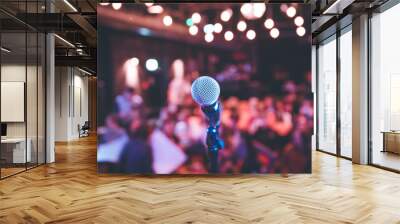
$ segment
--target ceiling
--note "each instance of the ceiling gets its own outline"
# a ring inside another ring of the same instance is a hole
[[[41,32],[54,32],[59,35],[62,39],[56,37],[56,62],[60,65],[72,65],[85,67],[96,72],[97,40],[97,13],[98,9],[96,0],[48,0],[49,4],[45,5],[46,0],[41,0],[30,2],[14,0],[0,0],[0,19],[3,32],[17,33],[26,28],[30,28]],[[312,33],[314,38],[334,24],[340,19],[349,14],[353,15],[378,6],[388,0],[315,0],[293,1],[272,0],[263,2],[274,3],[307,3],[311,5],[312,13]],[[211,21],[216,20],[220,12],[228,7],[228,6],[234,10],[239,10],[240,4],[226,3],[220,4],[198,3],[192,3],[188,1],[184,4],[165,4],[165,12],[170,13],[177,23],[184,24],[186,19],[195,11],[199,12]],[[145,18],[154,17],[154,15],[148,15],[145,4],[126,4],[124,10],[137,16],[135,23],[138,28],[148,22]],[[18,49],[23,44],[17,34],[9,34],[4,37],[11,47]],[[322,13],[334,5],[339,10],[337,14],[333,13],[331,8],[328,14]],[[232,18],[232,24],[227,26],[234,27],[239,18]],[[74,47],[62,40],[63,39],[74,45]],[[124,2],[141,2],[140,1],[126,1]],[[282,24],[283,27],[291,25]],[[240,13],[236,13],[233,15],[240,15]],[[183,29],[178,27],[175,29]]]

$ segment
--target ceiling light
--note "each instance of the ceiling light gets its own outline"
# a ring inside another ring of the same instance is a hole
[[[151,35],[151,31],[147,28],[142,27],[137,30],[140,35],[145,36],[150,36]]]
[[[272,29],[274,26],[274,21],[273,20],[269,18],[270,19],[268,19],[264,22],[264,26],[268,29]]]
[[[12,51],[4,47],[1,47],[1,49],[0,47],[1,51],[8,53],[9,53]]]
[[[138,66],[139,64],[139,59],[136,57],[132,57],[134,58],[128,59],[128,61],[127,61],[129,65],[134,66]]]
[[[54,34],[54,36],[63,42],[67,45],[73,48],[75,48],[75,45],[65,39],[60,36],[56,34]]]
[[[78,10],[67,0],[63,0],[65,4],[67,4],[74,12],[78,12]]]
[[[224,37],[226,41],[231,41],[234,37],[233,33],[231,31],[227,31],[226,33],[225,31]]]
[[[151,14],[159,14],[163,12],[163,7],[162,7],[158,5],[154,5],[150,7],[148,7],[148,12]]]
[[[337,0],[333,2],[334,3],[330,5],[327,9],[322,12],[322,14],[335,13],[341,13],[339,12],[338,11],[338,4],[340,8],[340,5],[342,5],[346,5],[347,3],[345,2],[344,4],[342,3],[345,1],[338,0]],[[341,3],[343,4],[339,4]],[[333,8],[333,12],[332,10]]]
[[[204,33],[210,33],[214,32],[214,25],[212,24],[209,24],[205,25],[203,29]]]
[[[190,18],[188,18],[188,20],[187,18],[185,22],[187,26],[191,26],[194,25],[193,20]]]
[[[164,16],[163,18],[163,22],[165,26],[171,26],[173,22],[172,17],[167,15],[168,16]]]
[[[273,28],[270,32],[271,37],[275,39],[279,37],[280,32],[279,31],[277,28]]]
[[[298,27],[296,30],[297,35],[301,37],[305,35],[306,31],[304,27]]]
[[[246,3],[241,6],[240,10],[243,16],[247,19],[252,20],[260,18],[263,16],[266,10],[266,6],[265,3]]]
[[[118,10],[122,7],[122,3],[112,3],[112,7],[113,9]]]
[[[196,13],[193,13],[191,18],[192,18],[193,23],[200,23],[201,19],[201,15],[199,13],[195,12]]]
[[[212,42],[214,39],[214,35],[211,33],[206,33],[205,36],[205,41],[208,42]]]
[[[98,3],[102,6],[106,6],[110,4],[111,3]]]
[[[216,23],[215,25],[214,23],[214,31],[215,33],[219,33],[222,32],[223,27],[220,23]]]
[[[196,25],[192,25],[194,26],[189,27],[189,33],[194,36],[195,35],[198,33],[198,27]]]
[[[302,26],[304,24],[304,20],[303,17],[299,16],[297,16],[294,21],[295,25],[298,26]]]
[[[80,68],[81,67],[77,67],[78,69],[79,70],[84,73],[90,76],[93,74],[85,70]]]
[[[150,71],[156,71],[158,68],[158,61],[155,59],[149,59],[147,60],[145,65],[147,70]]]
[[[280,9],[282,12],[286,12],[288,8],[288,5],[286,4],[281,4]]]
[[[250,40],[251,40],[255,39],[256,35],[255,31],[253,30],[248,30],[246,34],[246,37]]]
[[[296,14],[296,7],[295,9],[292,5],[291,7],[289,7],[286,11],[287,16],[291,18],[293,18]]]
[[[154,5],[154,3],[145,3],[144,2],[145,6],[150,7]]]
[[[239,21],[237,25],[237,29],[242,32],[246,30],[247,26],[246,22],[244,21]]]
[[[231,9],[225,9],[221,14],[220,16],[221,20],[225,22],[229,21],[232,16],[233,12]]]

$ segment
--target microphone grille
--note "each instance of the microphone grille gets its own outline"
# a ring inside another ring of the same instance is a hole
[[[191,91],[192,97],[196,103],[197,103],[201,106],[207,106],[212,104],[216,102],[218,99],[220,92],[220,88],[218,82],[214,79],[208,76],[202,76],[198,78],[192,83]]]

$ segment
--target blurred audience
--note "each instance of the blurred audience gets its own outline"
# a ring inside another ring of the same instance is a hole
[[[307,76],[300,82],[295,82],[278,74],[272,76],[278,79],[271,81],[274,92],[266,93],[265,88],[255,80],[251,63],[237,64],[230,64],[215,76],[221,85],[222,93],[221,100],[223,107],[221,118],[221,135],[225,142],[225,148],[221,150],[219,155],[220,173],[302,173],[311,172],[311,137],[313,129],[313,102],[308,93],[306,86],[311,85]],[[207,123],[198,105],[191,99],[190,90],[191,82],[198,76],[196,71],[185,72],[183,60],[177,60],[172,63],[171,70],[172,74],[166,92],[167,99],[163,106],[146,103],[155,94],[141,95],[131,88],[127,88],[115,98],[116,112],[108,116],[104,126],[99,129],[99,140],[100,146],[108,144],[122,136],[128,136],[129,140],[123,145],[122,149],[107,148],[112,155],[112,150],[120,152],[118,161],[111,164],[99,162],[100,172],[111,172],[115,170],[128,173],[151,173],[166,174],[170,173],[193,174],[203,174],[208,173],[208,166],[207,149],[204,143],[206,133]],[[250,94],[251,91],[263,94]],[[257,85],[261,90],[256,90]]]

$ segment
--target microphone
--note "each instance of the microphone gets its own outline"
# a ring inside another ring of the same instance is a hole
[[[208,76],[201,76],[195,80],[192,84],[191,91],[192,97],[195,102],[200,105],[203,112],[206,116],[208,120],[209,124],[207,131],[207,135],[206,142],[208,149],[210,161],[211,162],[210,167],[212,173],[217,173],[219,169],[218,158],[218,151],[224,147],[224,142],[219,136],[218,130],[220,125],[220,114],[222,109],[219,101],[218,100],[220,93],[220,86],[216,80]]]
[[[218,100],[220,93],[220,86],[216,80],[208,76],[201,76],[195,80],[192,84],[191,91],[192,97],[196,103],[200,105],[203,112],[207,117],[211,126],[216,127],[220,122],[220,112],[221,108],[220,104]]]

